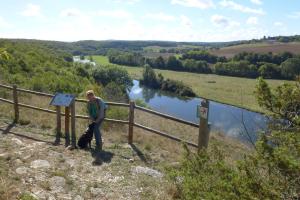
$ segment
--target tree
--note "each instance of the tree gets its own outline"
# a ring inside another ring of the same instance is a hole
[[[89,59],[92,63],[94,60],[93,61],[93,56],[92,57],[90,54]]]
[[[260,66],[258,71],[261,77],[262,76],[264,78],[269,78],[267,79],[276,78],[280,78],[281,74],[280,71],[280,67],[278,65],[271,63],[266,63],[261,66]]]
[[[165,67],[165,62],[162,56],[160,56],[156,58],[154,64],[155,68],[162,69],[166,68]]]
[[[0,59],[7,60],[10,58],[9,54],[8,53],[5,49],[0,48]]]
[[[150,87],[155,88],[159,88],[160,86],[155,73],[153,69],[149,66],[151,65],[146,64],[144,67],[143,72],[143,80],[142,78],[141,83]]]
[[[182,63],[174,56],[170,56],[168,59],[167,64],[167,68],[173,70],[180,70],[182,67]]]
[[[290,58],[281,64],[281,70],[282,76],[288,79],[294,79],[298,76],[299,78],[300,72],[300,58]]]

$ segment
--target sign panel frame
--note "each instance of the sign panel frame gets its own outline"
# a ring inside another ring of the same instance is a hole
[[[57,106],[70,107],[72,103],[73,103],[75,99],[75,95],[69,94],[60,93],[56,93],[54,97],[52,99],[50,103],[50,105],[55,106]]]
[[[202,105],[197,105],[197,118],[209,119],[208,118],[208,108],[206,107],[200,106]]]

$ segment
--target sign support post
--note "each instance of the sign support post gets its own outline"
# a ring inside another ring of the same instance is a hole
[[[61,108],[60,106],[56,106],[56,121],[57,125],[56,130],[56,139],[54,143],[54,144],[58,145],[60,143],[61,133]]]
[[[75,117],[75,100],[73,100],[73,103],[71,105],[71,142],[72,148],[76,148],[76,131],[75,120],[76,122]]]
[[[56,106],[57,118],[57,130],[55,144],[59,144],[60,143],[61,133],[61,106],[65,107],[65,145],[66,147],[70,145],[70,110],[71,112],[71,124],[72,148],[76,148],[76,142],[75,121],[75,96],[70,94],[68,94],[56,93],[54,97],[52,99],[50,103],[50,105]]]
[[[199,126],[198,146],[198,151],[199,153],[201,149],[206,148],[208,147],[209,139],[209,133],[210,129],[208,124],[209,106],[209,101],[205,99],[202,102],[201,100],[201,104],[199,107],[198,105],[197,114],[200,119]]]

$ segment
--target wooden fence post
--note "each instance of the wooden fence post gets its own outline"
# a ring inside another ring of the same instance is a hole
[[[65,107],[65,145],[66,147],[70,145],[70,133],[69,129],[70,119],[70,109],[69,107]]]
[[[13,85],[13,95],[14,107],[15,115],[14,122],[17,123],[19,122],[19,112],[18,97],[17,86],[15,85]]]
[[[128,143],[131,144],[132,144],[133,140],[133,134],[134,118],[134,113],[135,103],[134,101],[130,101],[129,112],[129,126],[128,139]]]
[[[76,114],[75,109],[75,99],[71,105],[71,139],[72,147],[75,148],[76,148],[76,128],[75,124],[76,126],[75,121],[76,121],[75,119],[76,115],[75,112]]]
[[[61,143],[60,142],[61,134],[61,108],[60,106],[56,106],[56,126],[57,124],[56,129],[56,139],[54,143],[57,144]]]
[[[209,133],[210,129],[208,125],[209,106],[209,101],[207,100],[203,100],[202,102],[201,100],[200,115],[199,131],[198,144],[198,153],[201,149],[209,147],[208,146],[209,140]]]

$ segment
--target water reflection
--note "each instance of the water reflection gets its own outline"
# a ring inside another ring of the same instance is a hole
[[[250,140],[254,141],[257,139],[257,135],[261,130],[265,130],[267,125],[267,118],[261,114],[249,111],[239,108],[232,106],[210,101],[210,107],[209,120],[212,124],[212,129],[215,131],[219,131],[229,136],[235,137],[240,139],[244,141],[248,141]],[[130,99],[142,99],[154,110],[171,115],[190,121],[197,123],[199,123],[199,120],[196,115],[196,108],[199,103],[200,105],[201,98],[193,98],[189,99],[176,96],[173,94],[167,92],[161,91],[139,86],[139,82],[134,79],[132,88],[129,92]]]

